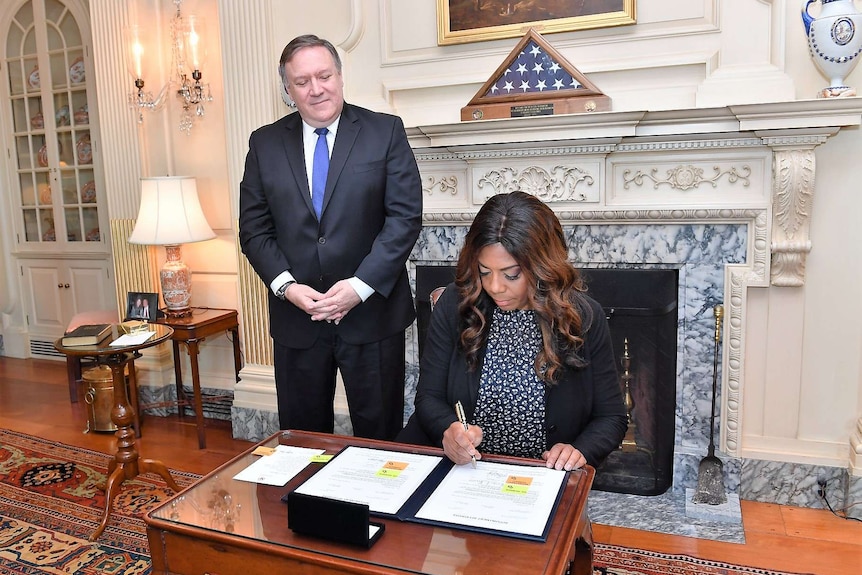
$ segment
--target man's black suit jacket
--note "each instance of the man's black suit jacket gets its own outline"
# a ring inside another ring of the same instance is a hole
[[[407,328],[416,316],[405,264],[421,229],[422,197],[420,175],[400,118],[345,104],[332,151],[320,222],[313,211],[304,158],[302,122],[297,112],[252,132],[241,185],[239,234],[242,251],[267,287],[280,274],[288,269],[297,281],[324,293],[337,281],[356,276],[374,289],[374,294],[351,310],[337,327],[338,335],[349,344],[361,344],[381,340]],[[269,288],[270,332],[275,341],[288,347],[307,348],[315,342],[322,325],[311,321],[308,314],[287,301],[280,301]]]

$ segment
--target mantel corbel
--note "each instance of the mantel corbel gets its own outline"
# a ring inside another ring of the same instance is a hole
[[[784,287],[800,287],[804,285],[806,258],[812,247],[809,234],[814,189],[816,160],[814,149],[840,129],[836,127],[819,129],[815,131],[787,131],[759,133],[763,143],[773,149],[772,223],[770,285]]]

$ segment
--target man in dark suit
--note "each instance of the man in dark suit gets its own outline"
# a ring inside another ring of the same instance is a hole
[[[243,253],[269,289],[270,333],[274,341],[274,362],[280,427],[328,432],[334,429],[333,403],[337,370],[342,373],[353,429],[356,436],[392,439],[403,426],[405,329],[416,318],[405,263],[421,229],[422,195],[418,168],[400,118],[344,103],[341,59],[331,43],[312,35],[296,37],[284,49],[278,67],[285,89],[298,111],[252,133],[240,193],[239,237]]]

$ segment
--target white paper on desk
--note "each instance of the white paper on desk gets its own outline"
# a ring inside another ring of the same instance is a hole
[[[115,347],[129,346],[141,344],[150,339],[155,333],[154,331],[145,331],[132,334],[124,334],[112,341],[109,345]]]
[[[475,469],[469,464],[454,466],[416,514],[416,518],[447,523],[535,536],[541,536],[553,510],[561,485],[567,480],[567,472],[547,468],[478,461]]]
[[[296,491],[304,494],[358,503],[367,504],[372,513],[395,514],[441,461],[443,457],[350,446],[343,450],[319,471],[299,487]]]
[[[232,479],[277,486],[282,486],[295,476],[311,462],[311,458],[326,451],[322,449],[313,449],[282,445],[278,445],[273,453],[269,455],[264,455],[233,477]]]

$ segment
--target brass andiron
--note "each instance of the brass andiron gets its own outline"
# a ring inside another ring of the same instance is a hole
[[[629,346],[628,339],[624,338],[624,351],[621,360],[621,366],[623,370],[621,378],[623,385],[624,399],[627,415],[627,430],[620,447],[623,452],[635,452],[638,448],[635,437],[636,426],[633,416],[634,402],[631,391],[631,382],[633,377],[631,371],[631,358],[629,352]]]

